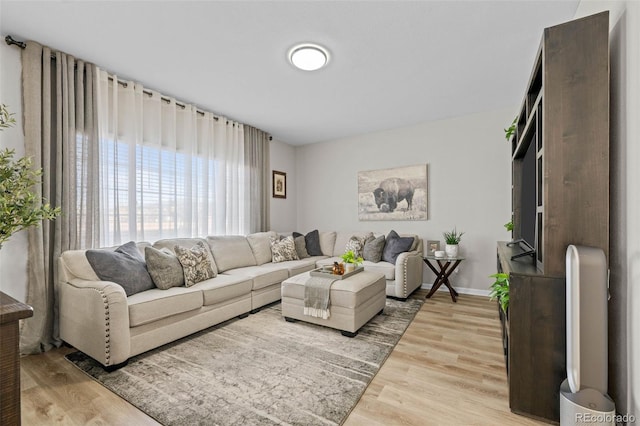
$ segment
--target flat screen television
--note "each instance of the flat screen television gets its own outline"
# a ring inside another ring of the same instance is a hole
[[[520,236],[531,248],[536,248],[536,224],[537,218],[536,181],[536,146],[535,142],[536,138],[534,134],[530,143],[522,159],[521,202],[521,213]]]
[[[537,180],[536,167],[537,163],[536,154],[536,135],[534,129],[524,137],[529,143],[524,153],[517,156],[514,161],[520,162],[518,182],[519,183],[516,187],[519,191],[518,197],[520,202],[519,217],[519,221],[513,224],[516,226],[516,240],[508,245],[518,245],[522,252],[512,256],[512,260],[520,257],[531,256],[534,262],[536,258],[537,244],[536,234],[537,220]]]

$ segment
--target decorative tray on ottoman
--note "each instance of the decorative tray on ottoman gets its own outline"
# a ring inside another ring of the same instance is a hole
[[[334,265],[329,265],[323,267],[312,270],[310,273],[311,276],[315,276],[335,279],[340,280],[347,278],[355,274],[363,271],[364,267],[360,266],[354,269],[353,271],[339,275],[333,274],[332,270]]]

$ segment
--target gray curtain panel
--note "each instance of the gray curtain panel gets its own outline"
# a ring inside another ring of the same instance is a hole
[[[245,164],[248,168],[250,228],[250,233],[268,231],[270,228],[270,217],[269,213],[270,201],[270,157],[269,153],[270,151],[268,135],[261,130],[245,124],[244,127],[244,140]]]
[[[60,344],[58,329],[56,293],[57,260],[62,251],[94,246],[98,237],[98,181],[91,176],[97,176],[98,164],[97,159],[98,143],[95,76],[97,67],[60,52],[55,52],[34,42],[28,42],[22,54],[22,77],[25,147],[26,155],[32,157],[34,167],[43,169],[42,184],[34,189],[37,195],[45,198],[54,206],[60,206],[63,214],[53,222],[44,221],[40,227],[29,229],[28,278],[26,302],[34,308],[34,316],[22,322],[20,347],[23,354],[35,353],[47,350]]]

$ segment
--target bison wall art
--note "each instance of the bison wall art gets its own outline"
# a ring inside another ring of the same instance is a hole
[[[427,220],[427,165],[418,165],[396,168],[358,172],[358,198],[359,220]]]

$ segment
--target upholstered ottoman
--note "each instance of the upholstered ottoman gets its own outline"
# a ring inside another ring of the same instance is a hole
[[[363,271],[341,280],[337,280],[332,284],[330,292],[330,317],[325,319],[304,315],[304,303],[305,283],[310,277],[309,271],[292,277],[282,282],[281,288],[282,296],[281,307],[283,317],[288,321],[300,320],[341,330],[342,334],[349,337],[354,337],[360,328],[378,313],[382,313],[386,302],[386,280],[384,274],[373,272]]]

